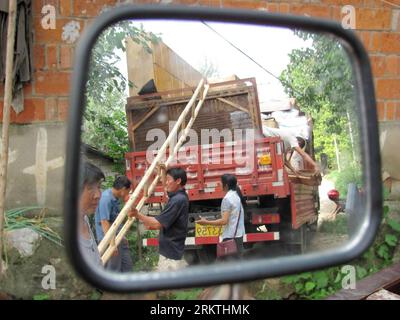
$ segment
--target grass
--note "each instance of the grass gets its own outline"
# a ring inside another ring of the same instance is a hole
[[[25,228],[29,228],[31,229],[50,241],[60,246],[63,246],[62,239],[59,235],[48,226],[45,219],[46,209],[42,207],[34,206],[30,207],[26,207],[11,209],[5,212],[5,231],[10,231]],[[27,213],[38,211],[40,210],[38,214],[32,218],[25,217]]]
[[[348,234],[348,220],[347,216],[343,214],[338,214],[340,215],[337,215],[335,220],[331,221],[326,220],[322,222],[320,226],[318,231],[321,233],[342,234],[344,234],[342,235]]]

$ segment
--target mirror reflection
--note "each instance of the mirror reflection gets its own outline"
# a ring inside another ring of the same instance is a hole
[[[334,248],[345,243],[359,226],[363,203],[362,170],[356,95],[351,64],[340,41],[328,35],[287,29],[206,22],[150,21],[122,21],[104,31],[91,52],[91,64],[86,89],[86,100],[82,138],[82,174],[84,184],[80,201],[81,223],[81,250],[87,258],[113,272],[170,271],[195,265],[220,263],[298,254]]]

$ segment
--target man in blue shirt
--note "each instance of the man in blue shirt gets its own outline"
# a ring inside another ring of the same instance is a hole
[[[128,216],[135,217],[147,227],[160,230],[159,235],[159,253],[160,255],[157,270],[161,271],[176,270],[187,265],[183,259],[184,247],[187,234],[188,219],[189,201],[188,197],[184,188],[187,180],[186,172],[181,168],[171,168],[166,171],[166,178],[163,182],[167,192],[169,200],[164,209],[158,217],[151,217],[141,214],[135,208],[130,212]]]
[[[131,185],[130,180],[124,176],[117,176],[114,182],[112,188],[106,190],[102,193],[99,204],[96,210],[95,218],[96,232],[98,243],[103,239],[105,234],[109,229],[117,217],[120,211],[120,200],[124,200],[129,193]],[[114,254],[106,264],[106,269],[118,272],[131,272],[133,267],[132,256],[131,258],[128,242],[126,238],[123,238]],[[122,228],[121,224],[120,228]]]

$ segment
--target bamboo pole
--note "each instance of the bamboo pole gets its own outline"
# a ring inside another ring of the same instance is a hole
[[[9,0],[9,7],[8,22],[7,37],[6,60],[5,80],[4,97],[3,115],[2,138],[2,149],[0,161],[0,276],[5,273],[5,266],[3,261],[4,231],[4,223],[5,201],[7,177],[8,154],[9,144],[9,133],[10,111],[12,96],[13,70],[15,36],[16,20],[16,0]]]
[[[130,198],[125,205],[111,226],[100,243],[98,247],[100,254],[103,254],[105,251],[107,246],[116,233],[119,226],[122,223],[131,207],[133,206],[138,197],[140,193],[151,176],[157,164],[161,159],[166,151],[167,148],[176,134],[182,122],[189,111],[195,102],[199,93],[205,82],[203,78],[199,84],[190,100],[175,124],[171,132],[162,146],[158,152],[157,155],[134,191]],[[152,192],[150,188],[149,193]]]
[[[177,143],[174,148],[173,152],[169,154],[167,161],[165,163],[166,168],[177,153],[182,144],[185,140],[187,135],[193,124],[204,102],[207,95],[209,89],[209,85],[205,85],[205,87],[202,98],[199,101],[189,122]],[[123,227],[120,231],[116,237],[115,241],[115,245],[110,245],[101,258],[104,265],[108,261],[119,244],[133,223],[137,219],[133,218],[128,218]],[[153,192],[160,178],[161,177],[157,174],[155,178],[149,187],[147,196],[143,196],[136,208],[139,212],[147,200]],[[127,204],[123,207],[123,211],[126,208]]]

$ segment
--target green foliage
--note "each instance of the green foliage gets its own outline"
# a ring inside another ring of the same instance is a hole
[[[355,165],[349,165],[341,170],[340,172],[336,170],[332,172],[328,175],[328,179],[332,180],[335,184],[335,188],[339,191],[341,199],[347,197],[348,185],[351,183],[355,183],[359,189],[363,186],[362,172],[360,167]]]
[[[312,117],[313,121],[314,143],[317,159],[319,153],[327,153],[329,164],[333,164],[336,157],[334,145],[335,136],[341,156],[350,157],[354,162],[358,159],[352,159],[353,149],[350,137],[350,124],[352,128],[352,136],[354,140],[354,147],[357,148],[357,125],[354,121],[356,110],[355,106],[354,89],[351,66],[345,52],[338,41],[324,34],[311,34],[299,31],[295,33],[302,39],[312,41],[311,47],[300,49],[295,49],[289,54],[290,62],[280,77],[286,92],[290,97],[295,97],[301,109]],[[356,155],[358,150],[354,150]]]
[[[342,235],[348,234],[348,219],[346,215],[337,215],[335,220],[331,221],[327,220],[323,221],[319,227],[319,232],[324,233],[328,233],[340,235],[338,234],[344,234]]]
[[[101,300],[99,299],[103,296],[102,295],[99,291],[95,290],[95,292],[94,290],[90,296],[90,300]]]
[[[130,38],[135,42],[142,45],[147,52],[151,52],[149,45],[150,42],[156,42],[160,40],[157,35],[145,31],[141,25],[140,28],[134,26],[131,21],[126,20],[119,22],[108,28],[101,34],[92,50],[91,55],[89,72],[86,90],[87,98],[97,104],[101,104],[107,101],[107,94],[113,92],[123,95],[127,86],[127,80],[120,71],[117,64],[120,60],[117,50],[121,50],[125,53],[125,39]],[[131,83],[128,85],[132,86],[135,85]]]
[[[125,39],[129,37],[135,42],[141,44],[147,51],[151,51],[148,43],[160,41],[158,37],[152,33],[147,33],[142,26],[138,28],[132,25],[131,21],[122,21],[108,28],[101,34],[91,52],[90,65],[86,90],[86,101],[84,117],[84,123],[82,141],[87,144],[100,150],[117,161],[114,169],[122,174],[124,173],[124,157],[129,145],[125,111],[126,95],[125,89],[129,86],[135,85],[129,82],[120,71],[118,64],[121,60],[118,50],[125,51]]]
[[[197,300],[199,296],[203,289],[199,288],[193,288],[195,289],[186,290],[176,291],[172,293],[172,299],[175,300]]]
[[[92,98],[88,99],[84,117],[85,119],[82,139],[84,143],[95,147],[114,159],[120,160],[124,159],[125,154],[128,150],[129,143],[128,140],[127,124],[124,109],[124,97],[115,92],[106,93],[106,100],[101,104],[96,103]]]
[[[50,298],[51,297],[47,294],[37,294],[33,296],[33,300],[49,300]]]
[[[400,236],[400,224],[396,222],[388,217],[389,208],[385,205],[384,212],[384,217],[378,234],[373,244],[363,256],[349,263],[356,267],[356,275],[357,281],[390,265],[392,261],[394,250]],[[347,275],[341,271],[343,266],[339,266],[313,272],[307,272],[295,275],[286,276],[281,279],[282,283],[292,286],[297,297],[301,299],[322,299],[333,294],[342,288],[342,280]]]
[[[5,212],[5,222],[4,227],[5,231],[9,231],[24,228],[29,228],[50,241],[60,246],[63,246],[62,239],[59,234],[58,234],[50,228],[46,222],[45,216],[46,210],[45,208],[36,206],[26,207],[11,209]],[[33,212],[40,212],[31,218],[26,215],[33,215]]]
[[[159,255],[158,251],[158,247],[142,247],[142,257],[143,258],[139,259],[139,253],[137,233],[137,224],[134,224],[131,228],[126,237],[128,241],[131,254],[133,258],[134,265],[133,269],[135,272],[144,271],[152,271],[157,266]],[[157,231],[150,230],[143,233],[142,238],[157,238],[158,236]]]

